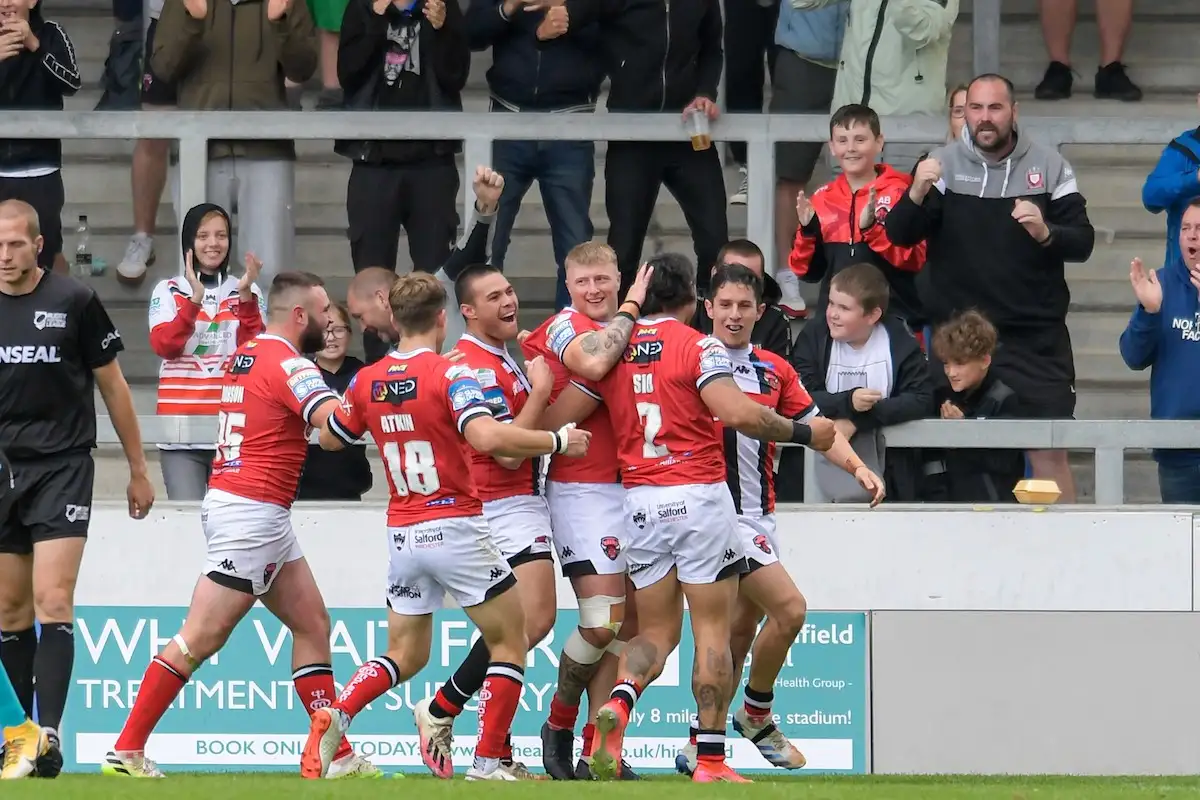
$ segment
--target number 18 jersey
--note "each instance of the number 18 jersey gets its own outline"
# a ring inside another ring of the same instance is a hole
[[[672,318],[638,320],[623,358],[597,386],[609,410],[616,438],[623,483],[626,487],[641,485],[670,486],[724,482],[726,475],[721,435],[712,414],[700,397],[700,390],[712,380],[734,376],[730,358],[724,346],[717,339],[707,336]]]
[[[482,515],[482,505],[472,481],[461,436],[466,425],[473,417],[492,414],[474,372],[465,365],[456,365],[425,347],[411,352],[393,352],[381,360],[360,370],[351,382],[340,407],[330,418],[330,431],[346,444],[353,444],[369,431],[381,451],[391,492],[388,510],[388,527],[403,527],[437,519]]]

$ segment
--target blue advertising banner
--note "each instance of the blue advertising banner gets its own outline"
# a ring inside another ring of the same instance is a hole
[[[166,715],[148,744],[147,754],[168,771],[247,770],[296,770],[308,723],[291,685],[290,632],[264,609],[257,607],[232,635],[225,649],[201,668]],[[793,647],[775,687],[774,711],[779,724],[809,759],[804,772],[865,773],[868,701],[866,614],[813,612]],[[113,744],[135,698],[146,664],[180,627],[186,609],[174,607],[81,606],[77,609],[75,674],[63,731],[68,771],[95,771]],[[359,753],[386,770],[422,771],[411,710],[415,703],[433,694],[467,653],[478,633],[460,610],[447,610],[437,616],[429,665],[413,679],[382,696],[355,720],[349,738]],[[661,678],[646,691],[637,706],[625,739],[627,761],[638,770],[673,770],[675,754],[686,740],[689,717],[694,707],[690,686],[692,642],[686,621],[680,650],[671,657]],[[557,679],[558,649],[577,622],[577,611],[561,610],[553,633],[528,654],[526,684],[513,730],[515,755],[532,769],[542,769],[538,732],[548,714]],[[333,664],[339,687],[366,660],[386,651],[387,625],[383,609],[331,608]],[[772,770],[749,742],[740,739],[729,726],[729,764],[741,771]],[[455,764],[466,768],[471,761],[477,724],[473,702],[456,725]]]

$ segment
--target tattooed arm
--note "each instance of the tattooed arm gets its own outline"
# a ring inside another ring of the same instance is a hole
[[[603,330],[591,331],[575,337],[562,349],[560,360],[574,374],[591,381],[600,381],[617,364],[628,345],[637,317],[644,302],[652,268],[643,265],[616,315]]]
[[[821,417],[815,417],[806,424],[789,419],[750,398],[739,388],[731,377],[720,377],[707,382],[701,390],[701,398],[712,413],[724,424],[750,437],[766,441],[791,442],[808,445],[816,450],[824,451],[833,445],[835,431],[832,421]]]

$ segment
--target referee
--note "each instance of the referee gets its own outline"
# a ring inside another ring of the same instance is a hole
[[[92,289],[70,277],[42,270],[36,263],[43,243],[36,211],[26,202],[11,200],[0,203],[0,448],[11,461],[15,487],[0,517],[0,658],[28,715],[33,716],[35,685],[40,723],[49,733],[51,750],[38,760],[38,775],[55,778],[63,766],[58,733],[70,684],[74,653],[74,594],[91,512],[94,470],[91,452],[97,442],[93,386],[98,385],[123,446],[132,474],[127,491],[130,516],[144,519],[154,500],[131,394],[116,359],[124,344]],[[34,628],[35,618],[41,627],[40,642]]]

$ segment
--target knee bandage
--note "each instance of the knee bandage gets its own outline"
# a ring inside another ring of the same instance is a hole
[[[176,634],[172,639],[179,648],[189,667],[193,672],[199,668],[203,662],[202,660],[196,660],[192,655],[185,641],[180,634]]]
[[[621,621],[612,621],[612,610],[614,606],[622,606],[625,601],[622,597],[600,595],[579,599],[579,628],[609,630],[615,638],[621,627]],[[570,636],[564,646],[563,652],[573,660],[581,664],[593,664],[599,661],[607,650],[603,647],[598,647],[585,640],[577,628]]]

